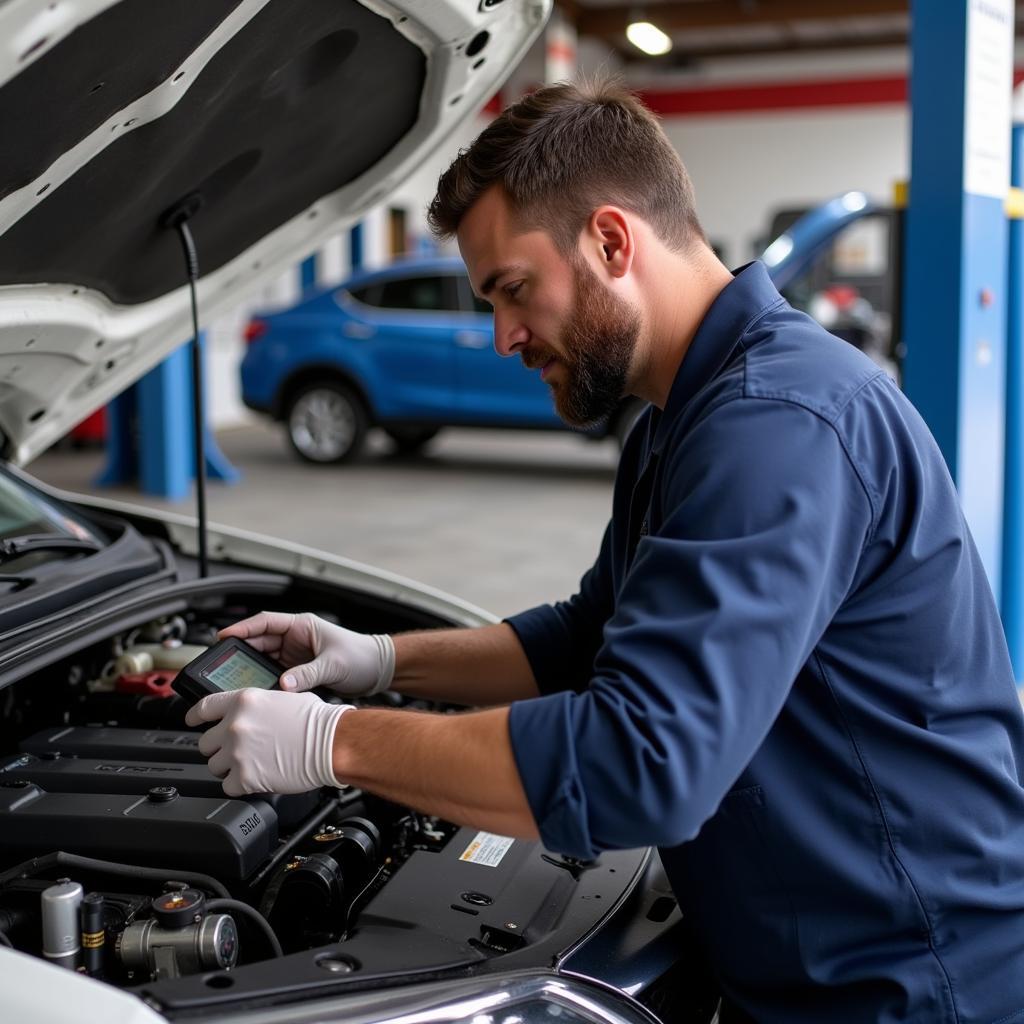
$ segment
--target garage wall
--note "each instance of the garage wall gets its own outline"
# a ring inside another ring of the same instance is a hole
[[[665,120],[666,133],[683,158],[694,182],[702,222],[712,242],[721,248],[724,262],[737,267],[755,255],[755,241],[764,237],[772,213],[779,208],[810,206],[848,190],[860,189],[884,204],[891,201],[894,181],[906,179],[908,171],[908,118],[905,108],[849,109],[837,111],[731,115],[727,117],[694,117]]]
[[[902,49],[882,48],[853,51],[710,61],[693,71],[658,76],[635,74],[631,78],[661,115],[667,133],[688,167],[697,192],[698,208],[707,231],[729,265],[740,265],[759,252],[755,245],[765,237],[772,215],[777,209],[810,206],[853,188],[865,191],[882,204],[891,201],[894,182],[907,178],[909,163],[909,112],[905,101],[908,57]]]

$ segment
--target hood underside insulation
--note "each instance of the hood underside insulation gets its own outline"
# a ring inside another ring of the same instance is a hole
[[[387,21],[352,0],[272,0],[223,45],[167,113],[148,123],[131,127],[0,236],[0,284],[65,283],[95,288],[117,303],[129,305],[151,300],[180,287],[184,270],[177,235],[159,226],[160,214],[184,197],[198,192],[203,204],[191,222],[203,274],[219,268],[322,197],[351,182],[384,157],[416,123],[426,71],[426,56]],[[0,123],[19,125],[18,146],[0,171],[0,198],[41,175],[52,162],[129,103],[159,86],[238,4],[238,0],[124,0],[76,30],[0,89]]]

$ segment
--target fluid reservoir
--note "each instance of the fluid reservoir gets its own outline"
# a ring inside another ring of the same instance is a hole
[[[81,949],[80,940],[79,908],[85,895],[80,883],[62,879],[41,893],[42,948],[44,956],[53,962],[74,970],[77,968]]]

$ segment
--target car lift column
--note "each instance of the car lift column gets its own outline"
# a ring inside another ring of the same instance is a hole
[[[913,0],[911,11],[912,72],[911,77],[912,138],[910,199],[907,214],[904,266],[904,339],[907,347],[903,387],[932,430],[946,459],[993,590],[1000,595],[1004,464],[1005,363],[1008,224],[1003,208],[1009,187],[1010,111],[1014,17],[1013,0]]]
[[[175,501],[183,500],[188,496],[195,473],[192,412],[193,391],[191,362],[187,343],[175,350],[134,385],[107,405],[107,463],[95,481],[98,486],[115,486],[137,483],[142,493]],[[241,475],[219,449],[207,424],[205,431],[206,469],[209,478],[231,483],[236,482]],[[200,345],[206,340],[204,330],[200,335]]]
[[[364,261],[364,227],[362,222],[358,222],[350,228],[349,239],[349,253],[350,271],[353,272],[362,269]]]
[[[1019,191],[1024,184],[1024,126],[1017,111],[1012,134],[1012,181],[1016,194],[1011,196],[1012,216],[1010,227],[1007,362],[1005,486],[1003,539],[1002,616],[1017,685],[1024,683],[1024,218],[1024,195]]]
[[[315,252],[300,263],[300,281],[301,291],[304,293],[316,287],[318,274],[318,259]]]

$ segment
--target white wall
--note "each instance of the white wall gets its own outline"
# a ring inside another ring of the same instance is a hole
[[[812,205],[854,188],[865,191],[881,204],[891,203],[894,183],[908,177],[908,117],[905,107],[886,106],[871,108],[847,108],[769,113],[679,117],[664,120],[665,131],[685,162],[695,186],[699,214],[710,239],[724,248],[723,259],[732,266],[740,265],[754,256],[753,242],[766,233],[772,212],[780,208]]]

